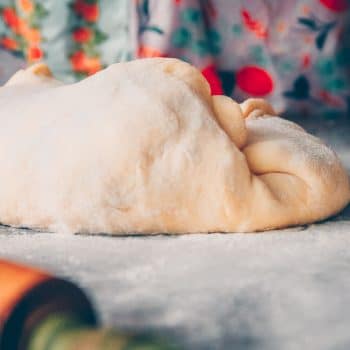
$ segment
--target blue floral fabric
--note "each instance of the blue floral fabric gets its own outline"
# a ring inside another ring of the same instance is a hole
[[[321,113],[330,116],[350,110],[350,4],[348,0],[288,0],[284,1],[264,0],[113,0],[0,0],[0,46],[30,62],[45,60],[58,78],[68,81],[73,81],[94,73],[111,63],[144,57],[177,57],[196,65],[208,80],[214,94],[226,93],[239,101],[251,96],[262,97],[271,101],[278,111],[289,110],[307,114]]]

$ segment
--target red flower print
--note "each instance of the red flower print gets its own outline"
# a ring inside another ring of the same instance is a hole
[[[8,7],[3,9],[2,14],[3,19],[6,25],[12,29],[15,33],[17,31],[19,26],[20,20],[18,16],[17,15],[16,11],[12,8],[11,8]]]
[[[97,57],[87,57],[85,53],[82,51],[77,51],[70,58],[72,66],[74,71],[91,75],[95,73],[100,70],[101,70],[102,66],[99,58]]]
[[[323,101],[327,104],[331,106],[337,107],[341,107],[343,104],[343,102],[341,98],[337,96],[335,96],[324,90],[323,89],[320,93],[320,96]]]
[[[242,8],[241,13],[241,14],[243,22],[247,29],[254,33],[258,37],[262,39],[263,39],[267,38],[268,34],[267,28],[264,25],[264,24],[253,18],[250,13],[246,10]]]
[[[14,33],[18,34],[23,35],[24,31],[25,33],[29,28],[25,21],[19,17],[14,9],[10,8],[4,8],[2,12],[2,16],[5,23]]]
[[[99,58],[97,57],[93,57],[95,58],[88,58],[86,62],[86,70],[88,74],[89,75],[90,75],[94,74],[102,69],[102,66]]]
[[[92,33],[91,29],[82,27],[77,29],[73,31],[73,40],[79,43],[85,43],[90,41],[92,37]]]
[[[34,9],[34,5],[32,1],[30,0],[19,0],[19,6],[21,10],[27,14],[28,14],[32,13]]]
[[[85,20],[89,22],[96,22],[99,16],[99,8],[97,4],[85,4],[85,7],[83,12],[82,15]]]
[[[17,50],[18,48],[18,43],[13,39],[8,37],[4,37],[0,39],[0,46],[4,47],[5,49],[12,50]]]
[[[90,4],[85,2],[84,0],[76,0],[73,7],[76,13],[82,16],[86,21],[91,22],[96,22],[99,16],[99,8],[97,3]]]
[[[85,65],[84,65],[86,57],[84,52],[82,51],[76,51],[70,58],[70,60],[74,71],[83,72],[85,68]]]
[[[39,47],[35,46],[31,46],[33,47],[29,47],[27,53],[27,58],[29,62],[39,61],[43,56],[43,52],[42,51]]]
[[[240,89],[245,92],[253,96],[263,96],[267,95],[272,92],[273,88],[273,81],[269,73],[265,70],[257,66],[245,66],[239,70],[236,74],[236,82]]]
[[[349,1],[347,0],[320,0],[321,5],[322,4],[330,10],[336,12],[341,12],[346,11],[349,7]]]
[[[137,56],[140,58],[161,57],[165,57],[165,55],[163,53],[156,49],[145,45],[143,45],[139,47]]]
[[[23,22],[19,29],[19,33],[25,38],[28,43],[33,44],[39,44],[41,40],[41,34],[39,30],[38,29],[30,28],[27,24]]]
[[[19,17],[14,9],[10,8],[5,8],[2,12],[2,16],[4,21],[9,27],[15,33],[24,37],[28,43],[33,44],[38,44],[41,40],[41,34],[39,30],[31,27],[27,24],[27,22]]]
[[[212,95],[220,95],[224,94],[222,86],[221,81],[217,73],[216,69],[214,65],[210,65],[206,67],[202,70],[202,75],[206,78],[210,85]]]
[[[304,68],[308,68],[310,66],[311,62],[311,58],[310,54],[306,54],[302,56],[302,67]]]

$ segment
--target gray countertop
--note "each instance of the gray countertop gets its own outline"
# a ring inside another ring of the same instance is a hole
[[[76,281],[87,290],[94,301],[104,323],[123,329],[152,330],[176,340],[183,347],[187,349],[336,349],[350,349],[350,344],[350,207],[338,217],[320,224],[260,234],[225,234],[137,237],[87,236],[43,233],[7,228],[0,229],[0,256],[43,267],[59,275]]]

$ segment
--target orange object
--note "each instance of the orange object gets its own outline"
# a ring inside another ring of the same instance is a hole
[[[32,1],[30,0],[19,0],[19,5],[22,11],[26,13],[26,14],[30,14],[32,13],[34,9],[34,5]]]
[[[76,315],[87,324],[92,326],[96,324],[96,317],[93,308],[91,304],[82,290],[70,282],[56,278],[41,270],[20,265],[0,259],[0,350],[25,350],[28,335],[34,327],[49,315],[53,313],[70,313]]]
[[[36,285],[50,278],[50,276],[40,271],[18,265],[0,259],[0,301],[1,299],[0,308],[0,321],[5,320],[18,301],[25,295],[27,291],[32,289]]]
[[[139,47],[137,55],[140,58],[144,58],[161,57],[165,57],[165,55],[163,53],[156,49],[149,46],[143,45]]]
[[[85,73],[89,75],[95,74],[97,72],[102,69],[102,66],[99,57],[89,57],[82,51],[76,51],[70,58],[71,63],[72,67],[75,72]]]
[[[265,39],[268,37],[268,31],[265,25],[254,18],[252,16],[246,9],[242,9],[241,14],[243,22],[246,28],[255,34],[258,38]]]
[[[39,30],[38,29],[30,28],[29,26],[25,25],[24,24],[21,28],[20,34],[25,38],[28,43],[35,44],[39,44],[41,41],[41,34]]]

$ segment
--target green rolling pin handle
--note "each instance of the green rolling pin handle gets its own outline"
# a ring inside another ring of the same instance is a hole
[[[34,328],[28,341],[27,350],[180,350],[177,346],[168,344],[161,339],[152,336],[148,334],[130,334],[122,333],[112,329],[94,328],[88,325],[74,315],[66,314],[54,314],[49,316]]]

